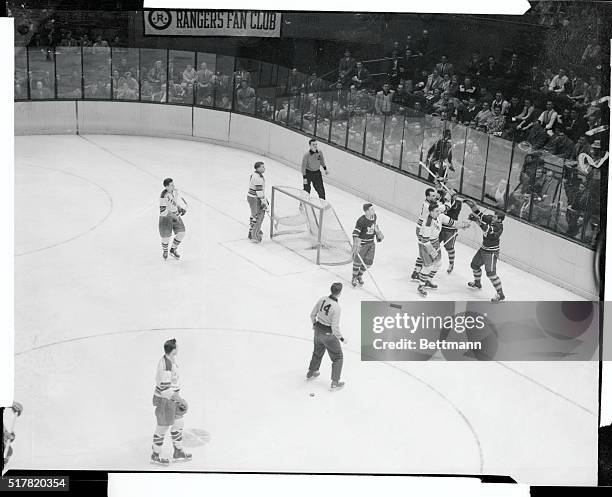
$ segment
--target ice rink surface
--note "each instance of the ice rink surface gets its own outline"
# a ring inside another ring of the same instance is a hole
[[[247,241],[249,212],[245,193],[257,154],[199,142],[124,136],[32,136],[15,138],[15,227],[16,399],[26,407],[18,425],[12,467],[24,468],[148,470],[155,419],[151,402],[156,367],[165,339],[178,339],[181,390],[190,407],[185,419],[185,443],[195,459],[169,470],[503,474],[531,484],[596,484],[597,467],[598,362],[473,363],[469,362],[386,363],[360,362],[360,301],[379,298],[370,280],[361,290],[349,287],[351,266],[318,267],[266,237],[260,246]],[[312,332],[308,315],[317,298],[327,294],[333,280],[346,283],[341,299],[343,332],[347,339],[343,377],[348,384],[342,392],[329,393],[330,361],[325,357],[319,380],[304,382],[311,351]],[[387,237],[377,248],[374,273],[388,299],[417,301],[416,285],[409,280],[417,250],[413,222],[378,207],[379,224]],[[158,200],[163,178],[171,176],[189,204],[181,261],[162,261],[158,227]],[[509,300],[576,300],[580,297],[502,262],[497,267]],[[481,293],[469,293],[465,285],[471,278],[469,263],[475,249],[458,244],[456,270],[450,277],[442,268],[429,299],[448,300],[490,299],[494,291],[486,278]],[[328,196],[347,231],[352,230],[364,200],[327,185]],[[301,186],[300,172],[265,157],[268,195],[271,185]],[[163,452],[169,455],[169,435]]]

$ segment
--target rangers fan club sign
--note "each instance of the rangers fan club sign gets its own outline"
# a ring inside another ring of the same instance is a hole
[[[149,10],[144,12],[144,34],[152,36],[225,36],[260,37],[280,37],[281,14],[276,12],[260,11],[214,11],[208,10],[204,11],[192,10]]]

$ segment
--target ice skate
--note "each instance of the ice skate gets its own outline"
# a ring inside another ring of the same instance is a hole
[[[450,263],[447,269],[447,273],[450,274],[453,272],[454,268],[454,263]]]
[[[497,303],[501,302],[505,300],[505,295],[502,293],[497,293],[491,300],[492,303]]]
[[[359,286],[363,286],[364,285],[364,281],[362,277],[363,276],[358,276],[356,279]]]
[[[162,256],[164,260],[164,261],[168,259],[168,251],[166,250],[164,250]]]
[[[179,260],[181,258],[180,254],[178,254],[177,250],[175,248],[171,248],[170,251],[170,255],[176,259]]]
[[[414,282],[418,282],[420,281],[419,277],[419,273],[417,271],[413,271],[412,275],[411,276],[411,280]]]
[[[357,287],[359,283],[357,277],[353,277],[351,281],[351,283],[353,287]]]
[[[426,290],[424,285],[419,285],[417,289],[419,294],[424,297],[427,297],[428,293]]]
[[[475,280],[467,283],[468,287],[472,288],[473,289],[482,289],[482,286],[480,281],[477,281]]]
[[[188,453],[187,453],[181,448],[182,449],[175,448],[174,451],[173,458],[173,462],[184,462],[188,461],[192,459],[192,455]]]
[[[424,284],[425,287],[429,289],[435,290],[438,289],[438,285],[433,283],[430,281],[426,281]]]
[[[151,463],[166,466],[170,465],[169,464],[169,460],[160,456],[160,454],[153,452],[151,456]]]

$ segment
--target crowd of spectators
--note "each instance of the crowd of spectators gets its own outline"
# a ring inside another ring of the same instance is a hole
[[[237,111],[284,123],[348,146],[352,150],[397,166],[402,161],[406,170],[420,161],[442,127],[452,129],[454,145],[465,149],[456,153],[469,164],[493,163],[496,157],[488,152],[487,137],[518,144],[525,160],[514,180],[500,177],[484,196],[510,213],[575,237],[596,236],[599,198],[599,181],[592,168],[579,167],[580,155],[585,153],[597,162],[605,154],[608,108],[598,70],[587,65],[588,57],[555,69],[527,64],[517,52],[503,62],[475,51],[463,60],[452,60],[445,54],[434,58],[431,47],[435,45],[426,29],[418,38],[407,35],[404,45],[395,41],[386,56],[386,73],[373,75],[365,63],[346,50],[337,67],[337,78],[331,82],[319,77],[316,71],[307,76],[294,68],[270,85],[263,84],[256,70],[232,64],[223,71],[211,63],[172,57],[145,57],[138,68],[138,57],[123,57],[120,50],[113,55],[111,69],[108,47],[122,45],[118,37],[110,42],[99,35],[82,32],[75,35],[70,31],[58,33],[55,52],[59,56],[65,47],[88,47],[87,60],[100,60],[83,73],[84,98],[107,98],[193,104]],[[53,98],[53,84],[47,71],[30,78],[30,99]],[[75,72],[59,76],[68,91],[58,97],[73,98],[81,87],[80,74]],[[24,94],[25,82],[16,78],[16,98]],[[510,163],[499,166],[507,172]],[[474,186],[483,181],[475,178]]]

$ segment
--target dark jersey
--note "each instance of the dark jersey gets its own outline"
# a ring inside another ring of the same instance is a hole
[[[457,221],[462,208],[463,203],[459,200],[455,200],[453,204],[445,210],[445,214],[450,218],[455,221]],[[452,227],[448,227],[443,225],[443,229],[458,230],[457,226]]]
[[[503,231],[503,224],[498,221],[494,221],[494,215],[481,215],[480,210],[475,210],[474,213],[479,219],[478,223],[483,232],[483,239],[481,249],[488,251],[499,251],[500,245],[500,238]]]
[[[375,236],[375,228],[377,216],[375,214],[373,219],[369,219],[363,214],[357,221],[355,227],[353,231],[353,237],[358,237],[363,242],[370,242],[374,240]]]

